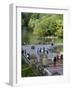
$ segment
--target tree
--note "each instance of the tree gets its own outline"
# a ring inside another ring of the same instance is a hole
[[[25,41],[29,43],[32,42],[30,43],[34,42],[38,41],[36,42],[40,41],[36,39],[40,39],[38,38],[43,37],[54,36],[59,38],[63,38],[63,15],[61,14],[47,14],[33,13],[22,13],[22,18],[21,16],[22,20],[22,33],[25,33],[21,35],[23,35],[22,38],[23,36],[22,41]]]

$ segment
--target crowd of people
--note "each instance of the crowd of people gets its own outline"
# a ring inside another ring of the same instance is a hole
[[[47,53],[51,52],[52,49],[51,48],[49,49],[50,48],[41,47],[40,48],[36,48],[38,49],[36,50],[37,54],[44,53],[45,54],[49,54]],[[57,55],[52,58],[53,63],[54,61],[54,66],[56,66],[56,64],[59,60],[63,60],[63,54],[62,53],[58,53]],[[25,48],[24,51],[22,48],[22,55],[25,55],[30,61],[30,56],[31,56],[29,52],[27,52]],[[33,46],[30,48],[35,50],[35,47]],[[51,42],[51,46],[54,46],[53,42],[52,44]]]
[[[53,62],[54,62],[54,66],[55,66],[57,65],[55,64],[61,60],[63,60],[63,54],[57,54],[57,56],[55,56]]]

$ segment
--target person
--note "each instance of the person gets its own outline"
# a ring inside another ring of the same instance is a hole
[[[48,55],[48,51],[47,49],[47,53]]]
[[[63,54],[61,54],[60,59],[63,60]]]
[[[54,66],[56,66],[56,57],[54,57]]]
[[[51,46],[54,46],[54,42],[53,44],[54,41],[52,39]]]
[[[22,54],[24,54],[24,50],[22,50]]]
[[[27,57],[30,61],[30,55],[31,54],[27,53]]]
[[[25,48],[24,53],[26,56],[26,50]]]
[[[47,55],[49,52],[47,47],[47,51],[46,49]]]
[[[37,52],[39,55],[39,49],[38,47]]]
[[[45,53],[45,47],[43,47],[43,53]]]
[[[59,61],[59,55],[57,53],[56,59],[57,57],[57,61]]]
[[[42,47],[41,49],[41,53],[44,53],[44,51]]]
[[[53,46],[54,45],[52,41],[51,46]]]
[[[40,49],[40,54],[41,52],[41,47]]]

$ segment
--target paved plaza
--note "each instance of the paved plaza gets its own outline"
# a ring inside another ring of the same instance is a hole
[[[52,52],[52,49],[55,47],[60,46],[62,45],[57,44],[59,45],[52,45],[54,46],[50,45],[33,45],[35,46],[31,45],[23,45],[22,48],[23,52],[24,50],[23,56],[24,54],[24,59],[27,64],[29,64],[30,67],[32,63],[33,64],[38,68],[38,67],[42,67],[40,68],[44,70],[42,71],[46,77],[47,76],[59,75],[63,75],[63,63],[59,63],[62,61],[58,60],[60,61],[56,61],[56,65],[54,65],[54,60],[53,60],[55,56],[56,58],[57,54],[57,53]],[[26,58],[29,57],[31,58]]]

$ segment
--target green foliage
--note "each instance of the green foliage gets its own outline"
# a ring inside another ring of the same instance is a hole
[[[60,38],[63,38],[63,15],[61,14],[46,14],[32,13],[22,13],[22,18],[21,16],[22,20],[22,42],[31,43],[39,42],[38,38],[39,39],[41,37],[45,37],[52,36]]]
[[[24,63],[23,65],[23,62],[21,68],[22,72],[21,70],[21,76],[24,77],[25,77],[38,76],[40,76],[40,72],[38,70],[35,66],[34,64],[31,68],[28,64]]]

